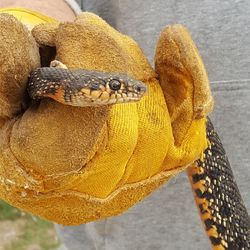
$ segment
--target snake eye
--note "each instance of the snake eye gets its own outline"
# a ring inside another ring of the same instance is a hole
[[[110,90],[111,89],[115,91],[119,90],[121,86],[121,83],[117,80],[111,80],[109,83]]]

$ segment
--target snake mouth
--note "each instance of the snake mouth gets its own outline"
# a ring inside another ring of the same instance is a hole
[[[95,106],[106,105],[123,103],[134,102],[140,101],[144,93],[131,93],[133,92],[125,93],[127,92],[119,93],[118,91],[109,93],[105,91],[99,91],[97,90],[93,91],[89,91],[89,89],[85,89],[75,95],[71,96],[70,101],[76,105],[74,106]]]

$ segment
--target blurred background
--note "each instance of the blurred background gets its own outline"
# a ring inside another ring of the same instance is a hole
[[[56,235],[53,224],[49,222],[21,211],[7,204],[3,201],[0,201],[0,250],[50,250],[57,249],[59,245],[59,242]]]

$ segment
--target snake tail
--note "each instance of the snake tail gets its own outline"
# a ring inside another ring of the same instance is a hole
[[[193,189],[194,197],[207,233],[212,244],[214,250],[221,250],[225,249],[232,250],[250,250],[250,219],[246,207],[245,207],[235,180],[233,174],[228,158],[221,142],[210,120],[208,118],[207,125],[207,137],[211,145],[205,150],[203,159],[195,162],[192,166],[188,168],[188,174]]]

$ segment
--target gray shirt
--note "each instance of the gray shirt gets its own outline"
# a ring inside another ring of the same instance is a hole
[[[152,64],[157,39],[161,30],[167,25],[178,23],[185,25],[190,31],[204,61],[211,82],[213,94],[215,98],[215,109],[211,117],[223,142],[233,168],[236,180],[248,210],[250,211],[250,198],[248,194],[250,187],[250,173],[249,169],[250,153],[250,23],[250,0],[210,0],[206,1],[194,0],[160,0],[156,1],[144,0],[84,0],[84,10],[96,13],[102,17],[118,30],[134,38],[142,48]],[[211,248],[199,218],[198,211],[195,205],[190,186],[185,173],[182,173],[145,199],[122,215],[76,227],[66,227],[60,226],[56,227],[64,243],[64,247],[71,250],[87,249],[110,250],[175,250],[179,249],[192,250],[203,250]]]

